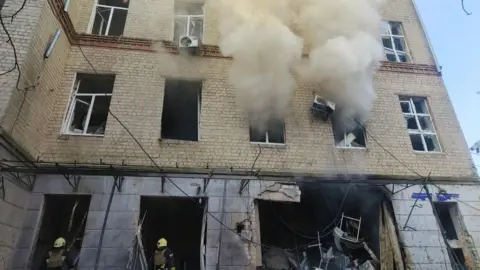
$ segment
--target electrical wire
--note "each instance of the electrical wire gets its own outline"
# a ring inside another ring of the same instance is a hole
[[[118,117],[108,108],[108,113],[114,118],[131,137],[146,156],[158,170],[162,175],[166,179],[186,197],[196,204],[200,207],[204,207],[182,189],[165,173],[163,173],[161,168],[155,161],[138,140]],[[268,248],[272,248],[273,247],[264,244],[255,242],[236,232],[236,231],[225,224],[213,214],[207,211],[204,212],[212,217],[216,221],[223,227],[237,235],[245,241],[250,243],[256,245]],[[86,56],[81,46],[78,46],[83,56],[87,62],[92,68],[97,75],[98,73],[93,65]]]
[[[20,80],[22,76],[19,64],[17,52],[14,42],[7,28],[6,27],[3,19],[6,18],[11,18],[11,22],[13,22],[13,20],[24,8],[26,4],[26,0],[24,0],[23,4],[22,5],[13,15],[9,16],[5,16],[5,17],[0,15],[0,24],[2,28],[7,36],[7,41],[5,42],[9,43],[12,48],[14,57],[14,62],[15,60],[13,67],[7,71],[2,73],[0,73],[0,76],[5,75],[14,71],[17,70],[18,74],[17,76],[16,87],[17,90],[20,91],[24,90],[25,91],[31,90],[38,86],[38,83],[27,87],[23,89],[19,89]]]
[[[14,18],[25,8],[27,1],[28,0],[24,0],[20,8],[13,14],[9,16],[5,16],[4,18],[11,18],[11,20],[12,22]]]
[[[320,235],[321,238],[331,233],[333,230],[329,232],[326,233],[328,234],[324,234],[326,230],[337,222],[342,212],[344,203],[348,194],[350,187],[351,187],[351,183],[349,183],[346,190],[341,202],[339,209],[339,211],[337,214],[337,215],[333,221],[327,226],[325,228]]]
[[[472,13],[467,11],[465,7],[464,0],[461,0],[461,4],[462,8],[466,15],[471,15]]]

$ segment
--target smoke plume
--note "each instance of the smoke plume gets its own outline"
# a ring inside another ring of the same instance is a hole
[[[344,119],[355,117],[360,121],[365,121],[370,111],[375,97],[372,85],[372,75],[383,56],[383,50],[379,40],[380,16],[378,12],[380,0],[243,0],[239,1],[229,0],[214,0],[214,4],[220,13],[219,26],[221,38],[219,46],[224,55],[233,57],[229,78],[231,83],[236,89],[238,97],[253,119],[263,123],[268,120],[277,117],[282,117],[285,113],[296,84],[296,79],[319,86],[319,94],[335,102],[342,108]],[[303,51],[309,54],[308,59],[302,59]]]

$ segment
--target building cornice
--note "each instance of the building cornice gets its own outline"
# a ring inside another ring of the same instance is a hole
[[[48,0],[49,4],[62,27],[69,41],[72,45],[83,46],[91,46],[118,49],[123,49],[141,51],[162,51],[166,53],[177,54],[179,53],[178,47],[172,41],[162,40],[157,41],[149,39],[133,38],[120,36],[120,37],[94,35],[77,33],[71,20],[67,12],[64,11],[64,4],[62,0]],[[403,73],[408,73],[430,75],[441,76],[441,72],[434,65],[407,63],[402,63],[383,61],[379,71]],[[201,44],[195,54],[200,57],[231,58],[222,55],[218,46]],[[162,46],[154,46],[160,44]]]

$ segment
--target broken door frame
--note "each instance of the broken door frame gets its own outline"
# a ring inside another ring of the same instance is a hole
[[[206,234],[207,226],[208,204],[208,199],[205,204],[203,216],[201,232],[200,251],[200,270],[205,270],[206,268],[206,249],[207,245]]]

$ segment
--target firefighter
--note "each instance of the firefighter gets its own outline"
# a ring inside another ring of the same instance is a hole
[[[174,255],[172,251],[167,247],[167,240],[164,238],[162,238],[158,240],[157,245],[153,258],[154,270],[176,270],[174,259]]]
[[[53,247],[48,253],[44,261],[44,265],[43,269],[54,270],[60,270],[73,269],[73,266],[65,248],[66,242],[64,238],[60,237],[55,240]]]

